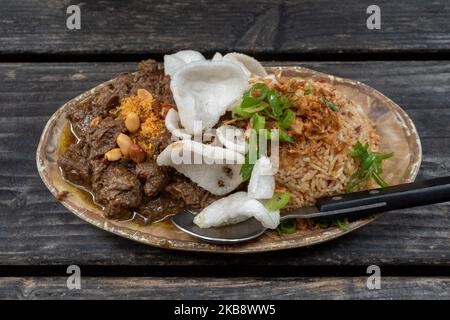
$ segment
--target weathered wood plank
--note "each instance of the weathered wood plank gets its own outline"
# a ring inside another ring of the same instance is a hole
[[[122,71],[135,69],[136,63],[79,63],[73,64],[55,63],[25,64],[0,64],[0,163],[0,265],[65,265],[69,264],[90,265],[190,266],[194,265],[229,266],[238,269],[243,265],[262,266],[371,265],[439,265],[450,266],[450,203],[406,210],[387,214],[365,228],[333,242],[311,248],[247,256],[231,256],[177,252],[153,248],[114,236],[87,224],[71,214],[54,199],[39,179],[35,165],[35,151],[40,134],[49,116],[67,100]],[[361,80],[373,86],[404,106],[415,122],[422,137],[424,156],[421,174],[422,178],[448,175],[450,164],[450,110],[447,106],[449,86],[450,62],[431,62],[311,62],[303,65],[334,74]]]
[[[381,8],[381,30],[368,30],[366,26],[367,8],[373,2],[355,0],[340,2],[329,0],[320,1],[270,0],[253,1],[245,0],[217,1],[125,1],[119,2],[111,0],[86,2],[81,4],[81,30],[70,30],[66,29],[66,8],[72,2],[18,0],[14,1],[1,1],[2,15],[0,19],[0,53],[12,55],[19,53],[57,54],[61,53],[84,54],[101,54],[105,53],[120,54],[160,54],[181,49],[192,48],[204,51],[243,51],[261,54],[305,53],[416,52],[447,52],[450,48],[450,4],[446,1],[420,1],[416,0],[398,1],[380,0],[376,2]]]
[[[435,278],[385,277],[381,278],[381,290],[368,290],[366,284],[367,278],[361,277],[335,278],[201,278],[104,278],[81,277],[81,290],[67,290],[66,277],[38,278],[30,278],[0,278],[0,299],[146,299],[199,299],[203,300],[224,299],[303,299],[314,300],[323,299],[450,299],[450,278]]]

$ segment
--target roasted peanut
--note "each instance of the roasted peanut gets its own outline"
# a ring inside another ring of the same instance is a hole
[[[145,161],[146,157],[146,153],[145,152],[138,144],[134,143],[130,146],[129,151],[129,155],[132,160],[137,163],[141,163],[141,162]]]
[[[105,158],[109,161],[117,161],[122,158],[122,153],[120,148],[114,148],[105,153]]]
[[[132,141],[130,137],[122,133],[120,133],[117,138],[116,141],[121,151],[124,156],[128,156],[129,154],[129,149],[133,142]]]
[[[125,120],[125,126],[129,132],[134,133],[138,131],[140,126],[140,119],[138,115],[134,112],[130,112],[127,116]]]
[[[137,95],[140,99],[145,100],[153,100],[153,97],[150,92],[149,92],[145,89],[138,89],[137,91]]]

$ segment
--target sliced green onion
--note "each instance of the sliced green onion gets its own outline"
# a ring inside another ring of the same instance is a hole
[[[350,224],[347,218],[340,220],[339,219],[336,221],[336,225],[342,230],[345,231],[349,229],[350,228]]]
[[[249,96],[250,96],[259,100],[260,101],[264,100],[266,97],[269,90],[269,88],[263,83],[257,83],[253,85],[249,92]],[[254,93],[255,91],[259,91],[259,95],[256,97],[255,98]]]
[[[314,90],[312,85],[310,81],[307,82],[308,88],[309,89],[304,90],[304,95],[308,95],[313,93]]]
[[[344,231],[348,230],[350,226],[350,223],[347,218],[343,219],[339,219],[329,220],[331,219],[325,220],[321,220],[319,223],[319,227],[323,229],[325,228],[336,227],[337,227]]]
[[[258,156],[257,135],[255,130],[252,130],[250,134],[249,143],[249,149],[245,157],[245,161],[240,170],[240,174],[243,180],[243,181],[247,181],[251,176],[255,162],[256,162]]]
[[[264,116],[265,116],[272,119],[276,121],[278,121],[278,118],[274,116],[270,110],[271,109],[265,109],[263,112]]]
[[[251,117],[253,115],[249,113],[242,110],[242,108],[238,105],[232,109],[232,117],[235,118],[240,118],[247,119]]]
[[[284,234],[292,234],[296,232],[297,228],[297,224],[296,219],[288,219],[281,221],[276,230],[281,237]]]
[[[288,129],[291,125],[295,118],[296,114],[293,110],[289,109],[294,100],[290,98],[291,93],[280,94],[276,89],[269,90],[268,86],[263,83],[257,83],[252,86],[250,90],[245,93],[240,104],[232,109],[232,115],[234,119],[242,120],[251,118],[251,126],[258,131],[265,128],[266,124],[266,117],[275,120],[280,128],[279,140],[283,142],[293,143],[294,139],[281,129]],[[267,132],[267,139],[271,138],[270,132]]]
[[[267,150],[267,145],[266,141],[262,141],[262,139],[268,140],[267,135],[268,130],[266,130],[265,125],[265,117],[256,113],[252,116],[251,122],[252,120],[252,127],[258,135],[259,139],[258,158],[262,155],[261,154],[266,152]],[[267,131],[265,135],[263,131],[261,130]]]
[[[265,205],[268,210],[272,211],[276,211],[281,209],[285,207],[288,203],[290,199],[291,194],[288,192],[276,192],[272,198],[267,201]]]
[[[265,102],[262,101],[257,104],[243,109],[244,112],[249,113],[255,113],[263,110],[267,108],[268,108],[268,104]]]
[[[243,110],[244,109],[251,107],[260,103],[260,100],[257,99],[249,96],[244,96],[240,106]]]
[[[283,114],[282,113],[283,110],[280,104],[280,102],[277,94],[275,90],[270,90],[267,94],[267,99],[270,106],[271,106],[273,115],[278,118],[279,117]]]
[[[258,131],[265,128],[265,117],[256,113],[252,115],[252,128]]]
[[[291,107],[290,106],[293,104],[294,100],[290,99],[288,95],[289,94],[284,94],[279,97],[279,101],[280,101],[284,109]]]
[[[339,110],[338,106],[324,97],[322,97],[323,101],[323,103],[329,107],[329,108],[335,112],[339,112]]]
[[[290,136],[283,130],[280,129],[279,132],[279,139],[281,142],[285,142],[292,143],[294,142],[294,139]]]
[[[296,114],[293,110],[289,109],[287,109],[284,114],[282,118],[279,123],[280,127],[284,129],[286,129],[290,127],[292,123],[295,118]]]
[[[244,182],[250,179],[253,170],[254,164],[249,164],[249,155],[248,153],[245,157],[245,163],[241,166],[240,173],[241,176]]]

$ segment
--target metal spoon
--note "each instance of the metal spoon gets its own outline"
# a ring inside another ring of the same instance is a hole
[[[280,220],[295,218],[312,219],[310,218],[322,219],[363,218],[377,213],[443,202],[450,201],[450,177],[443,177],[430,180],[398,185],[390,187],[346,194],[330,197],[322,198],[317,201],[316,205],[295,210],[283,215]],[[210,243],[227,244],[233,244],[238,243],[256,238],[263,234],[266,230],[257,219],[252,218],[237,224],[221,227],[203,229],[193,223],[194,214],[189,211],[183,211],[173,216],[172,221],[175,226],[194,237]]]

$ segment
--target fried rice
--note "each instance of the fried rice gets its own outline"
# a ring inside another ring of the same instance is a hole
[[[278,78],[278,84],[273,85],[281,92],[295,95],[302,98],[295,101],[291,108],[297,112],[296,117],[288,132],[295,140],[294,144],[281,143],[279,153],[279,169],[276,175],[276,185],[277,191],[290,191],[291,199],[285,210],[290,210],[312,204],[321,197],[344,193],[349,178],[358,168],[357,160],[350,155],[357,140],[364,144],[368,142],[371,151],[377,151],[380,139],[375,130],[375,126],[361,108],[339,94],[331,85],[321,81],[308,81],[297,78]],[[339,111],[334,111],[324,101],[330,102]],[[359,190],[373,187],[370,184],[359,186]]]

